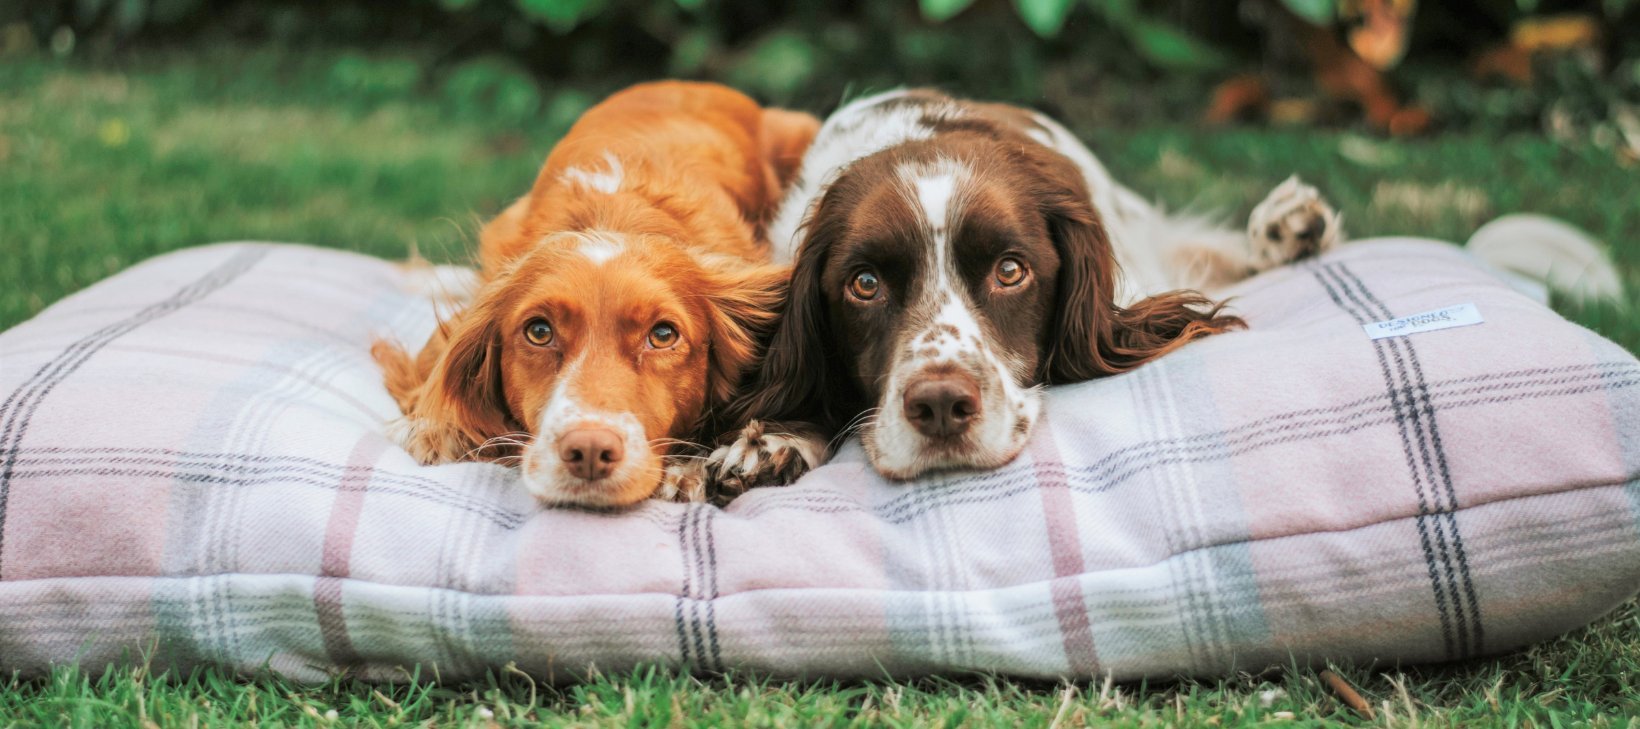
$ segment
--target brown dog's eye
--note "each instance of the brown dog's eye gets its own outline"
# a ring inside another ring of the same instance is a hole
[[[663,322],[653,327],[648,336],[648,344],[654,349],[665,349],[674,346],[679,339],[679,335],[675,327],[669,323]]]
[[[537,346],[545,346],[553,340],[554,334],[553,328],[545,319],[531,319],[525,326],[524,333],[529,342]]]
[[[995,279],[998,285],[1005,287],[1011,287],[1016,286],[1023,282],[1027,274],[1027,270],[1023,263],[1014,258],[1004,258],[997,263],[995,271]]]
[[[869,301],[873,299],[880,293],[882,283],[874,271],[867,270],[859,273],[850,281],[848,288],[851,295],[862,301]]]

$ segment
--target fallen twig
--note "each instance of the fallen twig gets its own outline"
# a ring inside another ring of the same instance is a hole
[[[1318,674],[1331,690],[1338,695],[1347,706],[1359,715],[1366,719],[1371,720],[1375,719],[1375,714],[1369,703],[1344,679],[1336,673],[1330,670],[1323,670]]]

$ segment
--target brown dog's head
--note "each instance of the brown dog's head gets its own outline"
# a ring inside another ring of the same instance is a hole
[[[897,480],[944,468],[989,468],[1004,464],[1020,453],[1041,410],[1040,384],[1080,381],[1128,370],[1195,339],[1239,324],[1198,295],[1178,293],[1155,297],[1125,308],[1116,304],[1115,257],[1080,171],[1070,160],[1027,136],[1013,124],[975,112],[953,120],[929,120],[929,134],[856,161],[832,182],[810,216],[794,270],[789,302],[753,388],[735,407],[742,417],[775,420],[816,419],[835,428],[859,419],[864,448],[878,471]]]
[[[448,326],[444,351],[432,368],[410,426],[427,428],[420,441],[440,459],[518,457],[524,484],[543,502],[603,506],[627,505],[651,496],[661,482],[661,459],[678,439],[692,436],[710,409],[725,402],[754,356],[759,335],[770,326],[786,285],[785,268],[751,265],[734,257],[704,258],[661,236],[578,232],[552,234],[483,285],[473,303]]]

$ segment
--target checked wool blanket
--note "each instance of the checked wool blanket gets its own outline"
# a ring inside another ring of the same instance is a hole
[[[710,671],[739,666],[785,676],[871,676],[986,671],[1037,677],[1214,675],[1318,658],[1394,663],[1456,660],[1506,651],[1584,625],[1635,593],[1640,581],[1640,365],[1631,354],[1501,284],[1453,245],[1381,238],[1245,282],[1233,303],[1252,329],[1201,341],[1130,374],[1051,390],[1045,419],[1024,456],[995,472],[942,474],[911,484],[889,484],[871,473],[856,443],[794,486],[753,491],[726,507],[653,502],[620,514],[539,508],[504,466],[466,463],[423,468],[382,436],[395,411],[366,348],[377,333],[419,345],[434,325],[433,303],[403,268],[374,258],[304,246],[243,243],[193,248],[144,263],[75,295],[0,336],[0,672],[145,660],[180,668],[208,664],[319,681],[334,671],[392,681],[417,664],[456,680],[511,662],[542,678],[657,663]],[[1470,303],[1485,323],[1371,340],[1362,325]]]

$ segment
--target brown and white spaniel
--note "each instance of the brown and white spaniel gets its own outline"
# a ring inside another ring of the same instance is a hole
[[[1256,211],[1247,234],[1188,217],[1170,216],[1116,183],[1088,150],[1053,119],[1017,107],[959,100],[928,90],[902,90],[856,100],[829,117],[805,156],[796,181],[769,228],[776,254],[795,261],[790,296],[765,358],[732,408],[742,424],[702,466],[723,495],[755,486],[788,482],[823,461],[838,434],[858,431],[873,467],[888,478],[908,479],[933,470],[1000,467],[1021,452],[1041,411],[1041,386],[1123,373],[1202,337],[1237,328],[1242,323],[1199,292],[1332,246],[1338,231],[1337,217],[1314,192],[1294,179],[1278,188]]]
[[[759,234],[820,122],[807,114],[764,108],[730,88],[712,84],[660,82],[625,89],[586,112],[549,156],[531,191],[482,229],[480,284],[472,302],[437,331],[416,358],[385,340],[372,348],[405,415],[389,431],[415,457],[426,464],[464,459],[517,461],[524,485],[545,503],[621,506],[650,497],[663,488],[663,457],[695,434],[712,410],[729,400],[772,325],[790,269],[771,262],[768,242]]]

